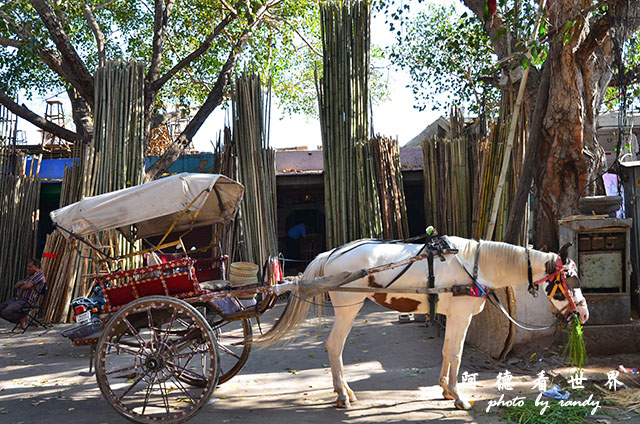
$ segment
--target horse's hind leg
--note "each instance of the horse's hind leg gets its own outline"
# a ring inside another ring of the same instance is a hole
[[[362,306],[362,302],[359,302],[357,297],[354,301],[346,301],[336,302],[337,295],[331,294],[334,308],[335,318],[334,324],[326,343],[332,374],[334,389],[338,396],[337,403],[337,407],[342,408],[350,408],[350,402],[355,402],[357,398],[344,379],[342,355],[346,339],[351,329],[356,316]],[[351,295],[349,299],[355,299]],[[342,304],[346,306],[339,306]]]

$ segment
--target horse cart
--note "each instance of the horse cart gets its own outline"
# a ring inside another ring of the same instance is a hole
[[[155,246],[126,256],[149,254],[151,258],[170,259],[128,270],[114,269],[91,277],[90,288],[100,287],[105,302],[98,320],[81,322],[65,334],[77,345],[90,345],[93,353],[95,345],[95,369],[98,386],[107,400],[120,414],[135,422],[182,422],[193,416],[208,400],[215,387],[236,375],[248,359],[252,338],[252,320],[273,306],[277,298],[271,289],[279,269],[276,260],[268,260],[262,282],[234,286],[227,279],[227,255],[198,261],[190,257],[181,235],[176,241],[166,242],[170,233],[183,235],[191,230],[214,224],[228,224],[235,218],[244,190],[242,185],[224,176],[205,174],[180,174],[142,185],[85,199],[50,213],[54,224],[68,236],[88,245],[86,235],[115,229],[131,240],[162,236]],[[99,254],[100,260],[113,266],[125,257],[112,257],[91,245]],[[182,255],[176,255],[174,248],[182,249]],[[162,255],[162,251],[171,251],[172,255]]]
[[[356,397],[343,378],[341,350],[352,322],[365,298],[402,312],[431,312],[436,295],[440,296],[438,312],[447,316],[447,330],[462,336],[448,345],[449,336],[445,337],[442,374],[439,381],[446,399],[455,399],[456,407],[467,409],[471,406],[458,395],[456,385],[461,347],[472,315],[480,311],[492,288],[516,283],[547,287],[549,300],[562,320],[579,310],[582,322],[589,316],[579,288],[567,286],[575,266],[557,255],[527,250],[502,243],[484,242],[481,255],[479,242],[459,238],[435,237],[422,245],[370,240],[357,241],[317,256],[298,280],[283,282],[277,259],[269,258],[263,268],[261,282],[233,286],[226,278],[226,256],[198,261],[190,257],[181,237],[170,243],[165,242],[169,234],[185,233],[202,226],[230,222],[235,218],[244,190],[240,184],[223,176],[206,174],[181,174],[138,186],[86,199],[51,213],[52,221],[69,236],[87,243],[84,236],[100,231],[117,230],[131,240],[162,235],[155,247],[134,253],[148,253],[178,246],[184,255],[180,258],[128,270],[116,270],[93,277],[92,287],[101,287],[105,302],[95,333],[75,338],[74,344],[95,344],[95,368],[98,385],[109,404],[119,413],[131,421],[142,423],[161,422],[173,423],[186,421],[207,403],[215,387],[236,375],[247,360],[253,340],[251,321],[273,307],[281,294],[293,292],[283,315],[262,339],[266,344],[280,339],[303,320],[309,305],[308,298],[329,291],[336,311],[336,319],[327,346],[339,406],[347,406]],[[504,272],[516,264],[517,272]],[[104,261],[121,259],[105,256]],[[504,274],[515,280],[505,282]]]

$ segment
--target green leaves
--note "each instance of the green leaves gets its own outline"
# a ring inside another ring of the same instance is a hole
[[[443,108],[452,103],[467,102],[473,109],[478,107],[476,94],[492,97],[496,90],[482,82],[482,77],[492,73],[494,58],[489,40],[483,28],[482,22],[466,13],[458,14],[454,7],[429,6],[426,11],[415,16],[406,25],[404,34],[397,37],[395,45],[391,48],[390,57],[394,64],[409,71],[411,78],[410,88],[416,97],[418,108]],[[443,100],[444,94],[452,94],[449,99]]]

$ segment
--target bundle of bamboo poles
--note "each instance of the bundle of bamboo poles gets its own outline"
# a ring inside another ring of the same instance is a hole
[[[380,212],[382,221],[384,239],[403,239],[408,236],[408,223],[400,161],[398,141],[378,135],[369,141],[373,152],[373,163],[375,167],[375,172],[380,205]]]
[[[469,152],[469,139],[465,137],[463,117],[458,109],[452,109],[450,123],[451,133],[449,137],[444,139],[434,138],[423,140],[422,146],[424,159],[423,164],[425,212],[426,223],[433,226],[442,234],[450,234],[465,237],[471,237],[473,210],[472,195],[474,184],[472,168],[473,159]]]
[[[245,74],[236,80],[232,97],[233,121],[233,143],[237,151],[239,180],[245,187],[244,197],[241,206],[241,214],[245,260],[261,265],[265,263],[269,255],[277,255],[278,249],[277,240],[275,158],[275,151],[268,146],[269,142],[268,126],[270,117],[270,97],[265,100],[259,76],[252,74]]]
[[[328,247],[333,247],[361,237],[378,237],[381,233],[380,217],[365,213],[362,208],[372,209],[378,201],[377,191],[368,166],[364,166],[364,150],[358,147],[358,143],[366,143],[369,135],[369,116],[368,112],[369,96],[370,36],[370,1],[342,1],[320,3],[321,26],[323,49],[323,74],[318,94],[323,147],[327,241]]]
[[[218,223],[214,225],[212,239],[218,241],[218,246],[214,246],[213,251],[213,256],[220,256],[224,254],[229,255],[229,262],[232,263],[238,258],[243,258],[240,240],[240,220],[234,219],[231,223],[227,224]],[[219,135],[214,148],[214,173],[222,174],[238,181],[238,172],[235,152],[235,148],[231,134],[231,130],[227,125]]]
[[[96,71],[95,84],[94,136],[91,144],[74,146],[73,155],[75,160],[73,167],[64,170],[60,207],[88,197],[140,184],[143,180],[145,163],[144,132],[144,65],[136,62],[125,63],[109,62]],[[45,252],[49,258],[43,262],[50,289],[44,310],[45,319],[55,322],[67,320],[69,313],[69,301],[74,297],[86,294],[89,287],[88,278],[109,268],[96,260],[103,257],[83,245],[64,238],[61,232],[56,231],[47,238]],[[139,244],[131,245],[124,238],[111,231],[90,236],[91,243],[110,255],[125,254],[140,248]],[[136,257],[116,264],[122,267],[134,267],[140,265],[141,259]]]
[[[488,235],[488,230],[505,150],[505,142],[510,120],[508,95],[504,95],[501,114],[496,122],[489,124],[488,137],[483,130],[479,137],[465,127],[464,119],[458,110],[452,108],[449,137],[442,139],[434,138],[423,141],[425,206],[425,216],[427,223],[437,228],[439,232],[466,237],[502,240],[523,160],[526,135],[526,128],[520,123],[514,144],[509,168],[504,180],[504,188],[500,197],[495,227]],[[523,235],[527,233],[528,225],[525,219],[522,231]]]
[[[29,260],[35,256],[37,236],[40,189],[41,183],[39,176],[39,170],[42,157],[32,157],[29,163],[26,155],[14,154],[12,147],[0,147],[0,240],[4,240],[0,253],[0,268],[2,275],[0,282],[0,302],[15,296],[14,284],[26,277],[26,266]]]
[[[526,126],[520,121],[517,128],[508,168],[504,177],[504,184],[498,205],[494,228],[490,231],[490,222],[498,184],[500,179],[501,168],[506,148],[505,142],[509,128],[511,117],[510,111],[512,106],[508,93],[504,93],[501,108],[501,113],[498,119],[491,127],[489,133],[489,138],[478,146],[477,155],[479,174],[478,189],[475,193],[474,203],[478,206],[474,212],[474,219],[476,226],[474,233],[474,237],[501,241],[506,228],[510,210],[517,188],[517,184],[523,164],[527,130]],[[521,234],[521,240],[528,232],[528,219],[524,219]]]
[[[109,61],[106,65],[97,69],[95,77],[95,99],[96,97],[94,136],[92,144],[85,156],[85,169],[84,196],[91,196],[141,184],[144,175],[145,159],[144,136],[144,64],[136,62],[125,63]]]

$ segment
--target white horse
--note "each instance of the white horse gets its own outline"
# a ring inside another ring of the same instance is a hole
[[[504,243],[485,241],[480,242],[456,237],[448,237],[449,242],[459,249],[458,254],[444,254],[444,262],[436,255],[433,262],[436,289],[472,284],[473,274],[477,273],[476,282],[491,289],[530,283],[531,279],[540,281],[556,311],[577,312],[582,323],[588,319],[588,310],[579,286],[575,263],[554,253],[546,253]],[[344,379],[342,354],[346,338],[365,299],[369,299],[381,305],[400,312],[429,313],[428,294],[369,293],[329,291],[335,314],[334,324],[326,343],[331,367],[334,388],[338,395],[337,407],[348,408],[357,398]],[[455,406],[460,409],[469,409],[471,405],[460,397],[457,388],[457,380],[465,337],[473,315],[482,311],[486,301],[485,297],[454,296],[450,293],[440,293],[436,312],[447,316],[442,365],[439,381],[445,399],[455,400]],[[360,240],[319,255],[308,265],[301,278],[305,280],[397,262],[414,256],[422,252],[423,245]],[[349,283],[345,287],[386,287],[391,281],[391,289],[426,287],[429,273],[427,259],[414,262],[398,279],[402,267],[379,272]],[[286,309],[279,321],[258,343],[266,345],[276,342],[298,328],[307,314],[311,302],[293,294],[290,298]]]

